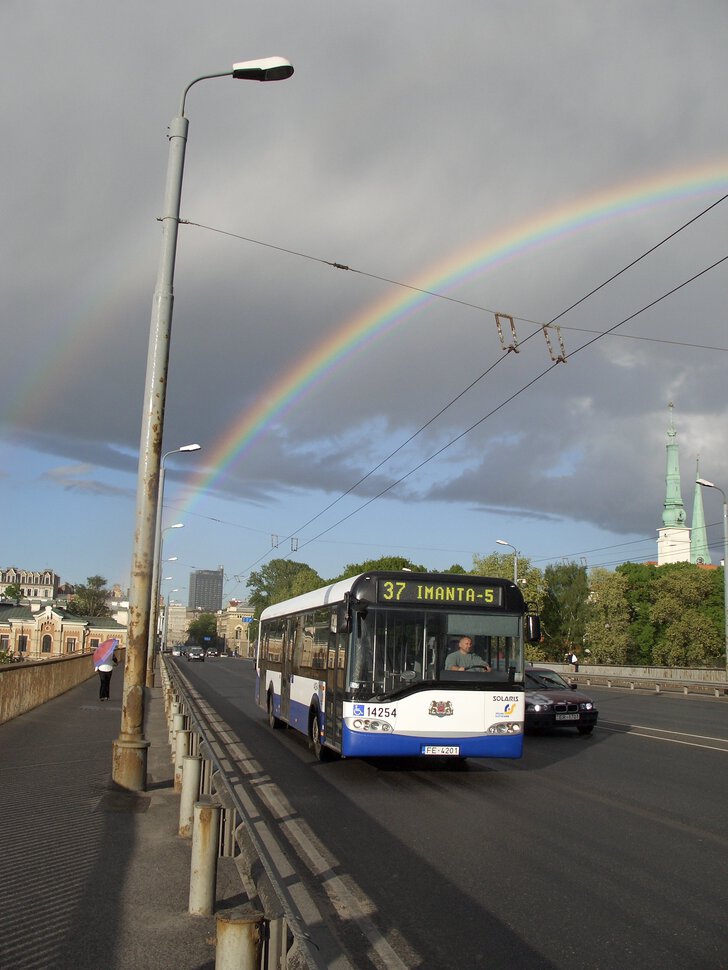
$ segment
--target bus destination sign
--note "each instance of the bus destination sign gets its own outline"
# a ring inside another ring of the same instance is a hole
[[[377,595],[377,602],[388,604],[451,604],[455,606],[497,608],[503,606],[503,588],[499,586],[490,586],[468,581],[443,583],[391,580],[378,580]]]

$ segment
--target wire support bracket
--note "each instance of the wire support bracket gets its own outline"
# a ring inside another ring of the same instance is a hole
[[[502,349],[505,352],[513,352],[518,353],[520,352],[514,319],[511,315],[506,314],[499,312],[495,312],[495,321]],[[507,344],[504,336],[502,323],[507,321],[510,328],[512,343]]]
[[[547,324],[542,326],[542,329],[550,357],[553,363],[563,363],[567,362],[567,357],[561,329],[558,325]],[[553,330],[556,334],[560,350],[560,354],[555,354],[550,335],[548,330]]]

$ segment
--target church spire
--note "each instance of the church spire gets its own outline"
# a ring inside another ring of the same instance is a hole
[[[667,434],[666,494],[662,517],[663,525],[658,531],[658,566],[669,563],[690,561],[691,555],[690,529],[686,525],[686,515],[681,494],[677,434],[673,422],[673,405],[670,401],[670,422]]]
[[[669,402],[670,414],[670,424],[667,432],[668,442],[666,446],[667,455],[666,470],[666,495],[662,517],[664,526],[674,528],[681,528],[685,526],[686,516],[681,494],[677,433],[673,423],[673,403]]]
[[[702,487],[696,483],[700,477],[699,468],[699,455],[696,459],[696,480],[691,528],[691,551],[690,562],[698,564],[711,564],[711,560],[707,538],[702,496]]]

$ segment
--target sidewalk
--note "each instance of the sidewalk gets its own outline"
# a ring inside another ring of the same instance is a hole
[[[0,727],[0,967],[4,970],[197,970],[213,970],[215,959],[215,918],[187,915],[191,842],[178,838],[179,798],[173,790],[173,773],[161,688],[147,689],[145,738],[149,741],[147,792],[129,793],[114,789],[111,782],[112,744],[120,732],[122,669],[112,677],[110,702],[99,703],[97,677]],[[227,908],[246,901],[230,860],[219,859],[218,896]]]

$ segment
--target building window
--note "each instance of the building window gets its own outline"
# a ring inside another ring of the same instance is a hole
[[[42,653],[50,653],[52,649],[52,636],[47,634],[43,636],[41,649]]]
[[[0,651],[8,651],[9,647],[9,635],[0,635]]]
[[[74,637],[67,637],[66,640],[66,653],[72,653],[76,651],[76,647],[77,639]]]
[[[91,638],[90,643],[90,648],[93,652],[100,644],[100,640],[97,638]]]
[[[21,653],[27,652],[27,643],[28,639],[27,635],[22,634],[18,636],[17,644],[18,652]]]

